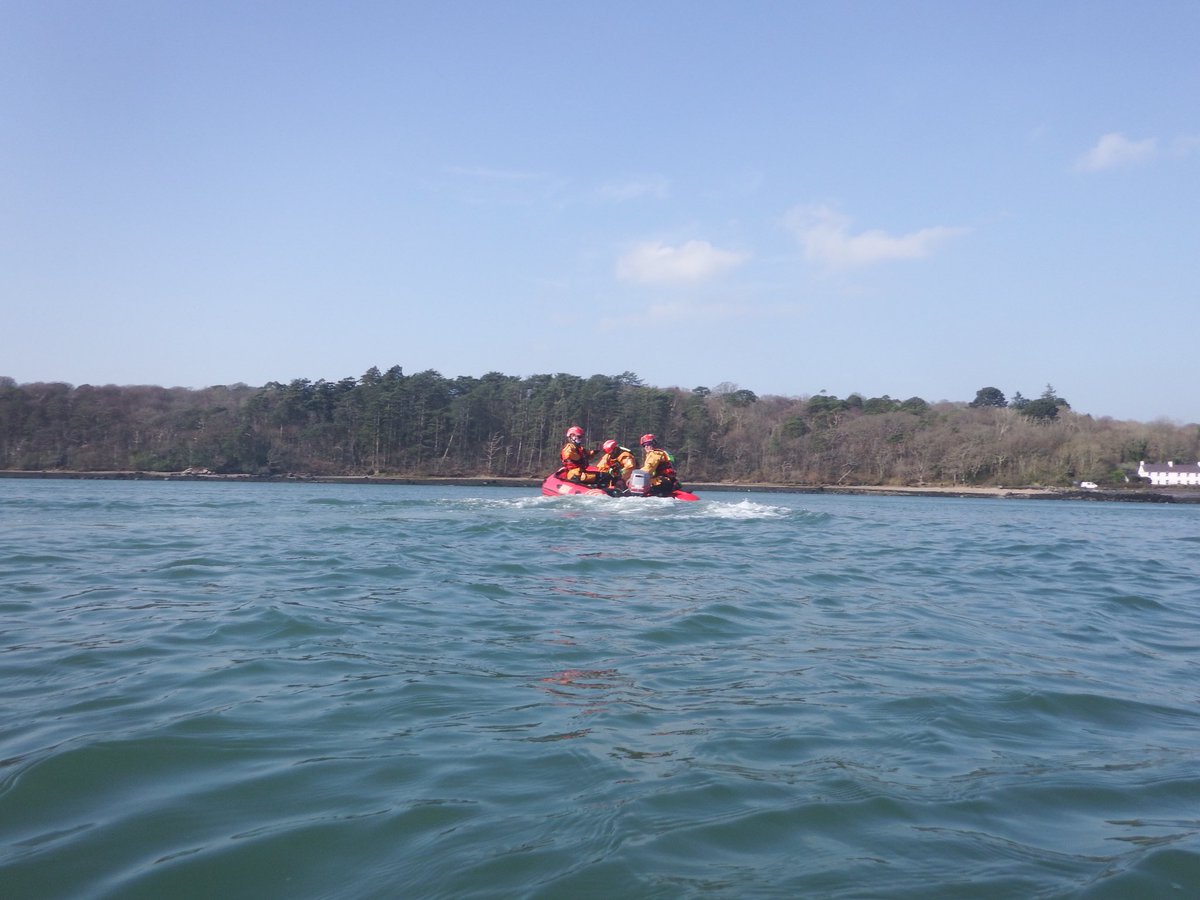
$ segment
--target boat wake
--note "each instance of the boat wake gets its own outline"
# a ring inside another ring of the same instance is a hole
[[[718,501],[709,503],[704,510],[710,517],[728,519],[764,519],[785,518],[792,515],[797,511],[785,507],[759,503],[748,500],[744,500],[737,502],[724,502]]]
[[[439,501],[459,507],[466,506],[481,510],[507,510],[567,512],[574,515],[591,513],[633,518],[667,516],[697,519],[754,520],[790,518],[801,511],[792,508],[748,500],[730,501],[714,500],[704,497],[697,503],[658,497],[614,499],[606,496],[581,494],[560,496],[523,495],[515,497],[477,497]]]

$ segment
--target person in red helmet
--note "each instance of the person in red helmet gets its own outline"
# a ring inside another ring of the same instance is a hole
[[[659,446],[655,435],[649,433],[642,436],[639,442],[644,455],[641,469],[650,475],[650,493],[661,496],[671,496],[679,487],[671,456],[667,451]]]
[[[589,470],[589,462],[594,452],[583,445],[585,433],[580,426],[572,426],[566,430],[566,441],[560,452],[562,466],[559,471],[560,476],[566,480],[578,483],[605,487],[609,480],[608,475]]]
[[[619,445],[616,440],[611,439],[604,442],[601,449],[605,452],[595,467],[602,473],[607,473],[610,477],[612,487],[616,490],[624,492],[629,475],[636,466],[635,459],[631,450]]]

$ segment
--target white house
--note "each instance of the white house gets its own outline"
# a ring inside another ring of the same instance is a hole
[[[1137,475],[1144,478],[1148,478],[1153,486],[1172,486],[1185,485],[1200,486],[1200,460],[1195,464],[1177,464],[1173,461],[1169,461],[1165,464],[1149,465],[1143,460],[1139,464]]]

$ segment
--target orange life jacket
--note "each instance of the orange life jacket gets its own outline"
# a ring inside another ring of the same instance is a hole
[[[577,469],[586,469],[592,454],[592,450],[569,441],[563,447],[560,453],[562,464],[562,470],[570,471]]]
[[[597,465],[598,469],[603,472],[608,472],[625,479],[635,466],[635,461],[631,452],[623,448],[619,448],[615,454],[604,454]]]
[[[652,485],[657,487],[666,479],[674,480],[675,473],[670,455],[666,450],[659,448],[652,448],[646,452],[641,469],[650,473]]]

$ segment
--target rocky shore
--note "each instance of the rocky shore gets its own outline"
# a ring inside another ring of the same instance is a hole
[[[688,481],[687,488],[699,494],[719,492],[740,493],[766,493],[847,494],[905,496],[976,497],[1010,499],[1042,499],[1164,503],[1200,503],[1200,488],[1155,488],[1140,486],[1118,489],[1091,489],[1032,487],[929,485],[907,486],[823,485],[753,483],[705,483]],[[301,474],[275,475],[219,474],[203,471],[193,471],[170,473],[139,471],[84,472],[55,470],[0,470],[0,478],[170,481],[260,482],[269,483],[344,483],[348,484],[486,486],[537,489],[543,479],[526,477],[487,477],[328,476]]]

